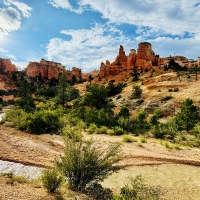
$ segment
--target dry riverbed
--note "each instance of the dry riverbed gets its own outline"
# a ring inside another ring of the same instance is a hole
[[[200,196],[199,190],[200,184],[200,149],[189,149],[183,148],[180,150],[173,149],[169,151],[157,141],[153,139],[147,139],[147,143],[142,144],[142,146],[135,142],[133,143],[123,143],[121,152],[123,152],[124,158],[119,164],[127,167],[108,178],[104,183],[105,186],[112,188],[115,192],[128,181],[128,177],[134,176],[138,174],[143,174],[145,179],[149,181],[150,184],[162,185],[168,192],[167,199],[199,199],[196,197]],[[0,153],[0,160],[11,161],[24,164],[29,166],[46,167],[53,167],[55,158],[59,156],[63,151],[64,144],[62,139],[63,138],[57,135],[51,135],[47,134],[43,135],[35,135],[24,133],[8,127],[0,126],[0,144],[1,148]],[[114,142],[122,142],[122,136],[96,135],[85,135],[86,138],[92,138],[98,141],[98,143],[104,147],[108,146]],[[4,190],[4,196],[6,196],[5,192],[13,189],[9,186],[3,186],[8,188]],[[9,199],[19,199],[21,198],[16,197],[15,197]]]

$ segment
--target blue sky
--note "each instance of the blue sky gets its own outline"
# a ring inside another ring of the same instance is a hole
[[[4,58],[8,58],[20,69],[25,68],[31,60],[39,62],[42,58],[62,63],[68,69],[75,67],[81,68],[83,72],[88,72],[99,68],[101,62],[107,60],[114,61],[118,53],[119,45],[123,45],[127,56],[129,53],[130,49],[137,49],[140,42],[146,41],[151,43],[154,51],[162,57],[166,57],[172,55],[181,55],[191,59],[197,60],[200,55],[200,0],[122,0],[36,0],[0,0],[0,57]]]

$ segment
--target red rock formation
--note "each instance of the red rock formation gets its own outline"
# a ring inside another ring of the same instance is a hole
[[[131,70],[135,62],[136,54],[135,55],[135,50],[131,50],[131,51],[129,55],[130,56],[126,56],[122,45],[121,44],[119,50],[119,54],[116,58],[114,62],[110,64],[111,63],[107,60],[105,65],[102,61],[100,68],[100,72],[99,76],[102,77],[107,77],[111,75],[112,76],[118,75],[120,73],[127,70]]]
[[[156,57],[154,51],[152,49],[152,45],[150,43],[146,42],[143,42],[138,44],[137,57],[135,65],[137,66],[139,70],[143,70],[146,69],[151,70],[152,68],[152,64],[154,64],[156,60]]]
[[[49,79],[49,80],[53,78],[55,79],[59,79],[59,75],[64,71],[62,70],[66,70],[66,74],[68,80],[71,80],[73,75],[75,75],[78,81],[81,77],[82,73],[81,74],[81,69],[73,67],[72,70],[73,71],[67,70],[65,68],[61,63],[57,63],[52,61],[47,61],[43,59],[41,59],[40,63],[36,62],[30,62],[25,70],[27,76],[30,77],[37,77],[41,76],[42,78]]]
[[[17,69],[15,65],[11,63],[10,59],[8,59],[0,58],[0,73],[7,73],[17,71]]]

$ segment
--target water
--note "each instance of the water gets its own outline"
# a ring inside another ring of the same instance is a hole
[[[3,116],[5,116],[5,113],[0,113],[0,123],[2,120]]]
[[[13,162],[5,161],[0,160],[0,173],[14,172],[13,173],[14,175],[19,176],[24,176],[28,179],[33,179],[38,178],[41,174],[41,173],[44,168],[32,166],[28,166],[18,163]]]

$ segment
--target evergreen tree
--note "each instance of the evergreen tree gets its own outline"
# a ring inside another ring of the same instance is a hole
[[[88,92],[84,95],[84,105],[87,105],[92,107],[96,107],[98,109],[105,108],[108,104],[107,100],[106,102],[107,96],[107,92],[106,88],[102,85],[103,86],[100,86],[96,84],[92,85],[91,84],[88,88]]]
[[[132,99],[136,99],[141,97],[142,92],[142,88],[141,90],[140,86],[138,86],[134,85],[133,88],[133,92],[131,96]]]
[[[62,103],[60,104],[64,107],[66,100],[67,102],[67,97],[66,90],[68,86],[68,84],[66,76],[66,72],[64,70],[61,76],[60,75],[59,82],[57,87],[57,91],[58,95],[57,94],[58,99],[58,103]]]
[[[132,72],[129,74],[133,77],[132,81],[134,81],[134,82],[139,80],[139,76],[140,74],[137,69],[139,67],[135,66],[134,65]]]
[[[27,100],[31,95],[31,91],[30,86],[26,79],[25,78],[22,82],[21,80],[20,86],[18,92],[18,96],[22,98],[23,101],[27,101]]]
[[[128,106],[123,105],[120,110],[119,114],[118,114],[120,117],[127,118],[129,119],[130,113],[128,108],[126,107]]]
[[[28,83],[26,79],[25,79],[21,82],[18,92],[18,96],[22,98],[19,101],[18,99],[18,103],[23,109],[24,107],[25,111],[33,111],[31,110],[35,109],[35,105],[31,94],[30,84]]]
[[[193,105],[193,103],[192,99],[188,98],[182,103],[181,107],[181,111],[177,114],[176,119],[177,123],[179,127],[179,128],[184,129],[188,132],[188,131],[192,129],[198,121],[199,114],[198,111],[197,106]]]

